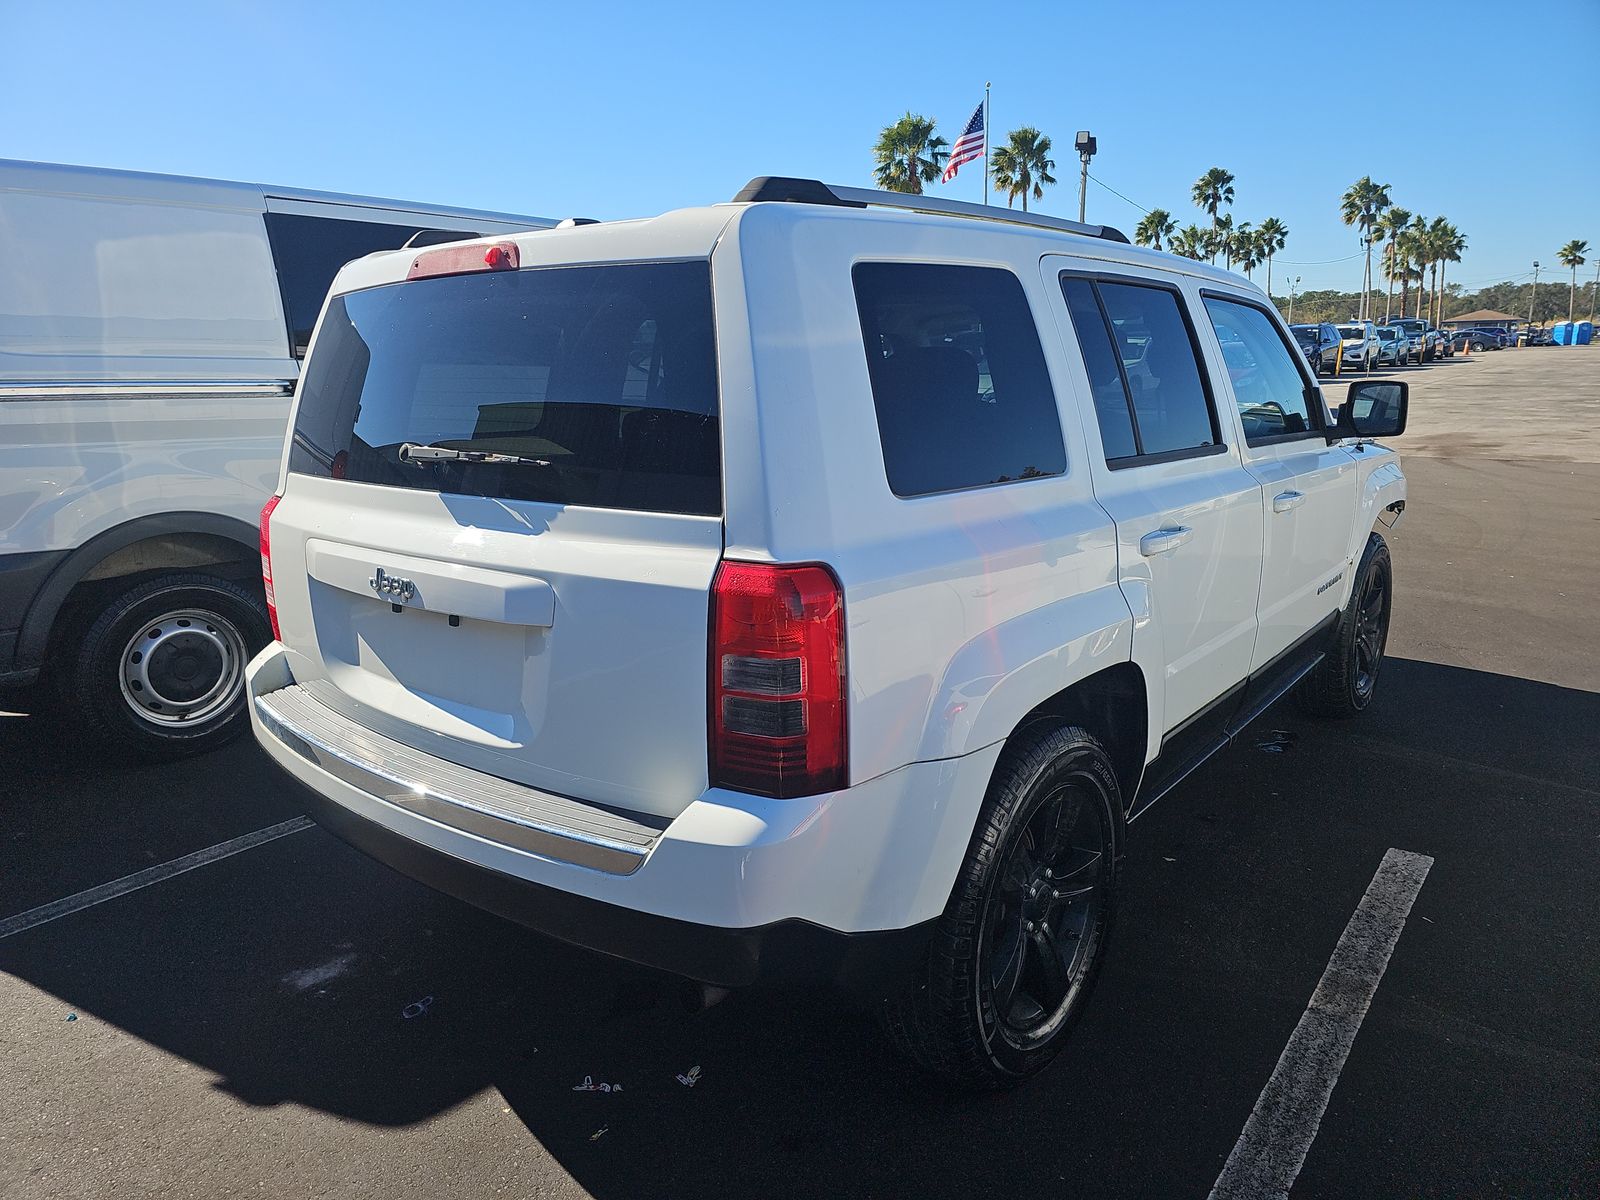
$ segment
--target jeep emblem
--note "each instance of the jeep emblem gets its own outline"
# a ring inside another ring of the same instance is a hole
[[[383,568],[377,567],[373,576],[368,582],[375,592],[398,597],[402,600],[409,601],[415,596],[416,586],[412,580],[388,575]]]

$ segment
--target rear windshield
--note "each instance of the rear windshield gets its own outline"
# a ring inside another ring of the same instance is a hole
[[[483,273],[399,283],[332,298],[302,381],[289,465],[291,472],[420,490],[552,503],[709,515],[721,513],[718,400],[709,263],[696,261]],[[407,444],[518,456],[523,462],[401,461],[400,448]]]

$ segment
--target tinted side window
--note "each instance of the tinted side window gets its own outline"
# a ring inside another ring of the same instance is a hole
[[[1239,410],[1247,442],[1255,443],[1270,437],[1311,433],[1321,428],[1320,414],[1314,413],[1309,402],[1308,384],[1270,317],[1255,307],[1209,296],[1204,303],[1220,342]]]
[[[315,322],[337,271],[347,262],[373,252],[400,248],[421,226],[392,225],[291,214],[267,212],[265,219],[290,329],[290,342],[296,357],[304,356]],[[461,238],[479,237],[475,231],[460,230]]]
[[[998,268],[902,263],[856,264],[853,276],[888,483],[897,496],[907,497],[1064,473],[1066,458],[1058,414],[1035,322],[1018,278]]]
[[[1219,447],[1222,443],[1192,334],[1177,294],[1163,287],[1108,281],[1092,281],[1063,274],[1062,285],[1091,380],[1108,463],[1133,461],[1137,457],[1174,454]],[[1113,371],[1122,394],[1122,413],[1114,402]]]

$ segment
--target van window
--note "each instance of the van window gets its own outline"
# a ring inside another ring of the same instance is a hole
[[[1163,286],[1084,278],[1064,273],[1060,278],[1093,390],[1107,465],[1126,466],[1158,456],[1169,457],[1220,451],[1222,442],[1205,377],[1198,360],[1193,336],[1177,293]]]
[[[242,360],[282,360],[286,353],[282,313],[273,285],[272,264],[257,212],[103,198],[0,190],[0,377],[40,378],[59,369],[40,356],[76,356],[93,362],[119,358],[132,361],[119,374],[171,379],[197,369],[194,360],[236,360],[211,368],[210,379],[243,370]]]
[[[708,515],[721,513],[719,414],[709,264],[701,261],[481,273],[393,284],[345,294],[331,299],[318,344],[302,380],[288,468],[294,472],[409,489],[542,502]],[[518,456],[527,462],[401,461],[399,451],[407,443]]]
[[[1057,408],[1035,322],[1019,280],[1011,272],[996,268],[932,264],[862,263],[854,266],[853,277],[887,479],[896,496],[909,497],[1064,473],[1066,457]]]
[[[1268,315],[1255,306],[1209,296],[1204,303],[1222,347],[1247,442],[1254,445],[1268,439],[1317,433],[1322,427],[1321,411],[1314,411],[1309,399],[1313,390],[1296,364],[1295,358]]]
[[[440,228],[434,225],[400,225],[268,212],[265,219],[290,329],[293,352],[298,358],[305,354],[315,323],[334,278],[343,264],[377,251],[399,249],[421,228]],[[463,239],[478,237],[478,233],[465,229],[458,231]]]

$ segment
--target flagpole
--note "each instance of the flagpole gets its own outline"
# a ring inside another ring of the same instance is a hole
[[[987,207],[988,201],[989,187],[988,138],[989,130],[990,82],[986,80],[985,91],[984,114],[984,203]]]

